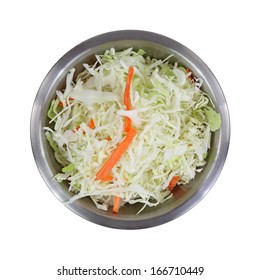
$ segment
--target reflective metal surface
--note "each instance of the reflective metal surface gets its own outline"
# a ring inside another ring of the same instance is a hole
[[[123,30],[102,34],[85,41],[75,47],[63,56],[53,67],[49,72],[43,81],[36,96],[31,115],[31,141],[34,157],[39,170],[46,184],[57,198],[62,202],[67,200],[73,195],[68,192],[66,183],[58,183],[52,177],[62,169],[54,158],[53,152],[45,139],[43,127],[48,125],[47,112],[51,99],[54,98],[56,89],[61,89],[65,87],[65,80],[67,72],[74,66],[79,73],[83,68],[83,62],[95,62],[95,53],[101,53],[106,49],[113,47],[117,50],[121,50],[128,47],[141,48],[145,50],[148,55],[157,58],[164,58],[170,54],[174,54],[173,60],[179,62],[179,64],[190,68],[196,76],[200,77],[204,80],[203,89],[209,94],[222,118],[222,125],[220,130],[216,132],[212,138],[211,148],[208,155],[207,164],[201,173],[197,175],[193,181],[187,186],[175,188],[174,192],[175,199],[171,199],[159,206],[152,208],[146,207],[142,214],[136,215],[141,206],[139,205],[128,205],[121,208],[119,214],[115,215],[110,211],[105,212],[96,208],[92,201],[88,198],[81,199],[67,206],[72,211],[84,218],[98,224],[109,227],[125,229],[132,229],[145,228],[159,225],[175,219],[189,210],[199,202],[207,193],[212,187],[216,181],[223,167],[227,155],[230,138],[230,124],[228,108],[224,95],[221,88],[214,75],[201,59],[189,49],[174,40],[158,34],[144,31],[130,30]]]

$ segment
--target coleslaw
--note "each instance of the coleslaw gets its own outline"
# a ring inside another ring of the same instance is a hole
[[[119,205],[141,203],[140,212],[147,206],[155,206],[173,197],[172,190],[169,186],[174,179],[178,178],[176,184],[186,185],[195,177],[197,172],[201,172],[206,163],[207,154],[210,147],[212,133],[219,129],[221,125],[221,115],[214,110],[214,105],[207,94],[201,90],[202,79],[194,77],[190,70],[175,63],[170,63],[172,55],[162,60],[146,56],[144,50],[135,51],[132,47],[119,52],[112,48],[96,56],[96,61],[94,65],[84,64],[84,70],[75,77],[75,69],[71,69],[67,75],[65,90],[57,90],[55,99],[53,99],[48,110],[49,126],[44,127],[46,137],[54,152],[55,157],[62,167],[61,172],[55,175],[55,179],[60,182],[67,181],[69,186],[69,191],[74,193],[67,203],[73,203],[75,200],[90,196],[98,209],[107,210],[115,203],[114,198],[119,198]],[[99,180],[96,175],[118,146],[125,138],[127,133],[124,129],[125,118],[131,119],[131,124],[137,132],[133,139],[118,161],[114,165],[107,180]],[[130,98],[131,108],[127,109],[124,103],[124,93],[129,67],[134,67],[134,73],[130,89]]]

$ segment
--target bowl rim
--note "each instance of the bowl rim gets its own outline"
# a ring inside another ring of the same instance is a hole
[[[151,42],[173,50],[195,65],[207,78],[208,83],[214,88],[214,93],[218,96],[222,113],[222,125],[220,129],[220,142],[217,153],[217,158],[209,179],[209,177],[203,182],[204,188],[200,188],[200,190],[191,197],[176,208],[170,211],[165,214],[147,219],[140,219],[126,220],[114,217],[104,217],[87,209],[82,210],[77,204],[66,204],[67,208],[83,218],[88,220],[96,224],[112,228],[123,229],[139,229],[152,227],[160,225],[175,219],[187,212],[201,201],[213,186],[218,178],[224,166],[228,153],[230,141],[230,131],[231,133],[229,110],[224,94],[215,76],[209,68],[195,53],[185,46],[173,39],[157,33],[141,30],[118,30],[116,31],[106,32],[88,39],[75,46],[61,57],[48,72],[40,86],[35,98],[31,112],[30,127],[30,133],[31,147],[36,164],[41,175],[46,184],[53,193],[60,201],[65,200],[53,189],[53,179],[46,173],[51,174],[46,163],[45,165],[44,156],[39,129],[43,129],[38,127],[38,134],[35,130],[40,120],[40,109],[46,93],[46,86],[50,87],[58,77],[64,74],[61,70],[70,63],[71,64],[87,50],[112,41],[126,41],[130,40]]]

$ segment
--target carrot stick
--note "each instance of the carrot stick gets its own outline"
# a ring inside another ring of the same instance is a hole
[[[132,66],[130,66],[128,70],[128,74],[125,87],[124,96],[124,105],[125,105],[127,110],[130,110],[131,109],[130,92],[130,87],[134,72],[134,67]]]
[[[114,196],[113,203],[113,212],[117,214],[119,210],[120,206],[120,201],[122,199],[118,196]]]
[[[124,153],[127,149],[130,144],[137,133],[137,131],[135,128],[131,127],[129,131],[127,132],[126,136],[122,142],[118,145],[112,154],[101,168],[96,175],[96,177],[97,179],[102,181],[108,176],[112,169]]]
[[[95,124],[93,119],[91,117],[89,124],[89,128],[94,129],[95,128]]]
[[[106,176],[103,181],[112,181],[113,180],[113,176],[110,174]]]
[[[131,119],[129,117],[125,117],[125,132],[128,132],[130,130],[131,124]]]
[[[192,74],[192,73],[188,76],[188,80],[189,78],[192,82],[194,79],[194,78]],[[192,71],[188,68],[186,68],[186,74],[190,73]]]
[[[171,192],[176,185],[180,179],[180,176],[174,176],[171,180],[168,187],[168,188]]]
[[[134,67],[132,66],[130,66],[128,70],[128,74],[125,87],[124,96],[124,105],[126,106],[126,110],[131,110],[130,90],[130,87],[134,72]],[[127,117],[125,117],[125,131],[128,132],[131,126],[131,119]]]
[[[61,100],[58,104],[59,107],[63,107],[63,104]],[[70,97],[69,100],[73,101],[74,99]],[[65,101],[65,103],[66,103],[66,102]]]

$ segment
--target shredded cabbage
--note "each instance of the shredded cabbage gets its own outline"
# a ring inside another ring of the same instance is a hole
[[[195,177],[196,173],[201,171],[206,162],[207,153],[210,146],[211,133],[221,127],[221,115],[216,113],[207,94],[201,90],[202,80],[191,76],[192,73],[176,63],[174,65],[169,62],[169,58],[161,60],[145,56],[145,50],[135,51],[131,48],[118,52],[111,48],[101,55],[96,55],[96,63],[92,65],[84,64],[84,70],[73,81],[75,69],[71,70],[67,76],[65,90],[57,90],[57,95],[51,104],[47,115],[50,119],[50,125],[44,128],[46,132],[46,137],[53,149],[56,160],[61,164],[63,170],[54,177],[60,182],[67,180],[69,185],[69,191],[76,193],[67,203],[89,196],[99,209],[106,210],[112,205],[114,196],[120,196],[122,205],[126,203],[133,204],[138,202],[142,204],[142,209],[147,206],[155,206],[172,197],[172,193],[168,189],[169,183],[174,176],[180,176],[179,184],[187,184]],[[124,119],[126,115],[139,132],[112,171],[113,180],[106,182],[98,181],[95,176],[98,171],[124,137]],[[123,95],[127,73],[129,66],[134,66],[135,73],[131,86],[131,98],[132,110],[126,110],[123,104]],[[95,128],[91,129],[88,125],[91,118],[95,121]]]

